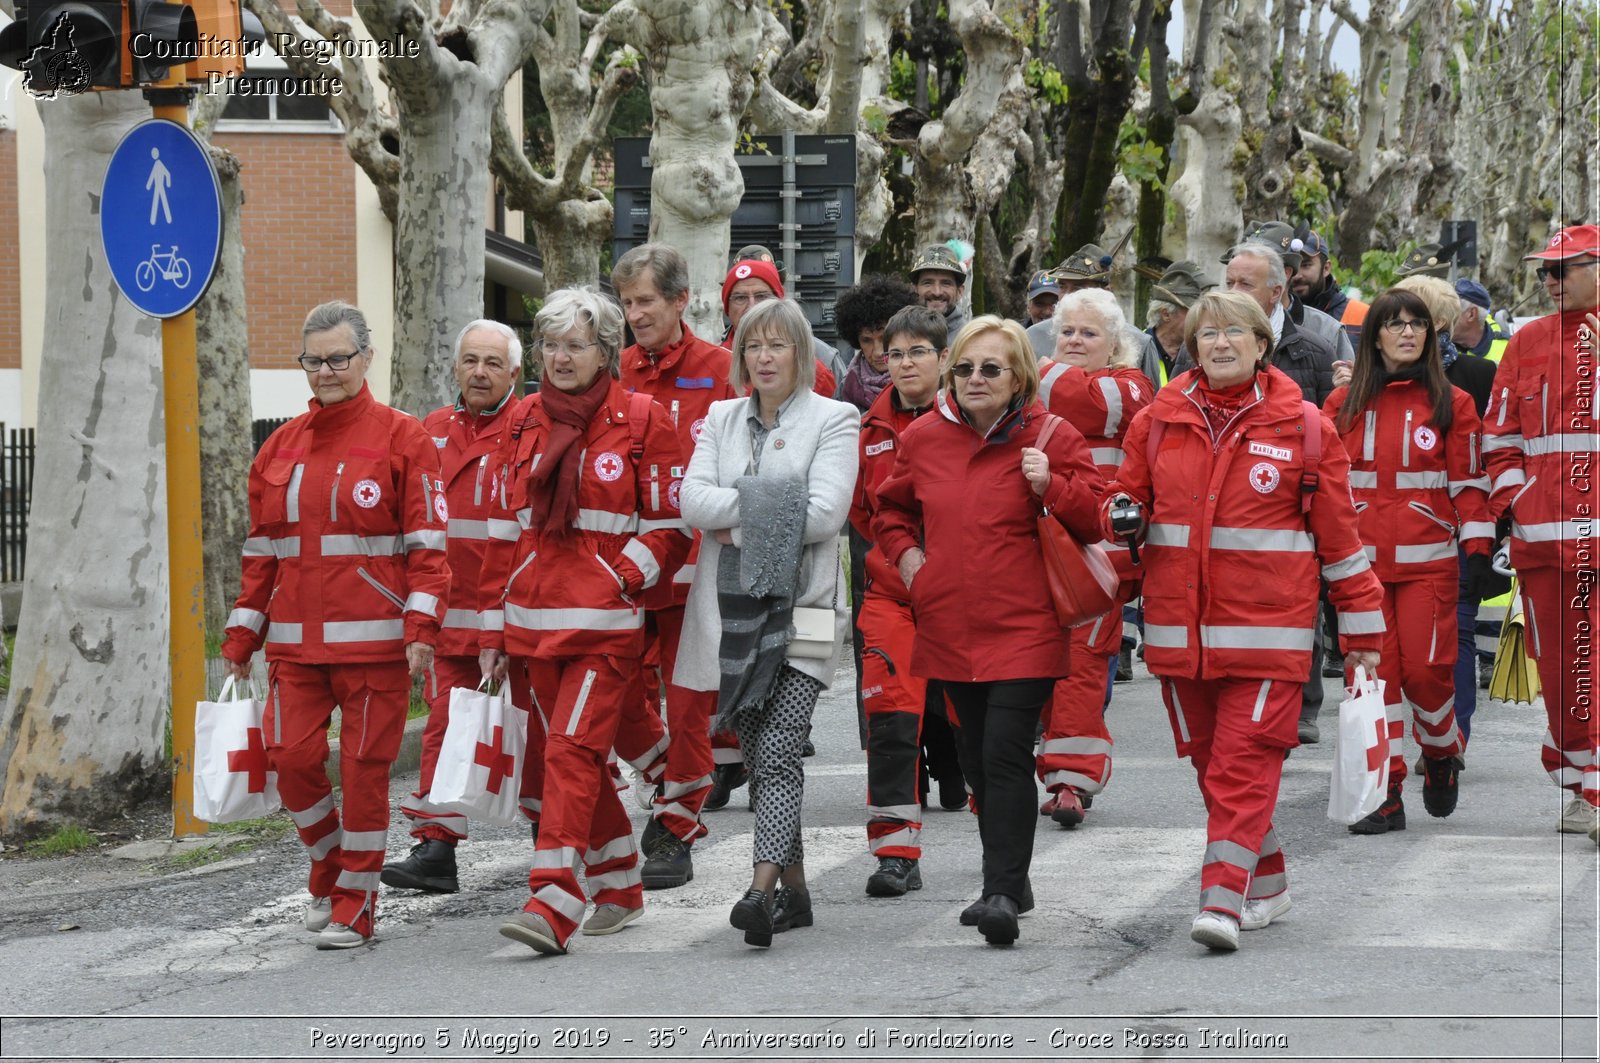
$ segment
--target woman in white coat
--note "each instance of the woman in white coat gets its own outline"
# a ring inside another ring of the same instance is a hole
[[[720,691],[716,727],[736,732],[750,772],[756,818],[752,886],[734,907],[729,919],[751,945],[770,945],[772,933],[813,923],[804,873],[800,825],[803,785],[802,750],[819,693],[831,684],[850,618],[837,540],[848,513],[857,473],[859,414],[854,407],[813,393],[812,336],[802,309],[787,299],[760,303],[742,317],[734,338],[730,383],[750,396],[712,404],[681,487],[681,508],[686,523],[705,532],[688,600],[674,683],[691,689]],[[832,611],[832,652],[796,643],[791,622],[795,608]]]

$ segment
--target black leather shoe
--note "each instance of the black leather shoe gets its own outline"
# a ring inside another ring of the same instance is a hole
[[[802,749],[802,758],[810,758],[816,756],[816,748],[811,738],[808,736],[804,741]]]
[[[770,946],[774,930],[772,898],[763,891],[752,888],[734,905],[730,913],[730,925],[743,931],[746,944],[761,947]]]
[[[641,880],[644,890],[682,887],[694,878],[690,847],[668,831],[664,837],[658,842],[641,869]]]
[[[1438,818],[1448,817],[1456,808],[1458,796],[1457,762],[1454,757],[1425,760],[1424,769],[1423,800],[1426,811],[1432,816]]]
[[[917,860],[899,857],[884,857],[879,860],[879,868],[867,879],[866,890],[868,895],[878,897],[900,897],[911,890],[922,889],[922,881]]]
[[[999,946],[1011,946],[1019,935],[1017,901],[1003,894],[993,894],[984,899],[985,911],[978,923],[978,928],[989,944]]]
[[[938,780],[939,804],[943,810],[953,812],[967,808],[967,793],[963,776],[958,772],[941,776]]]
[[[796,927],[809,927],[813,925],[814,919],[809,891],[803,891],[786,886],[780,886],[775,893],[772,914],[772,927],[774,933],[780,933]]]
[[[730,800],[732,791],[746,784],[749,776],[742,763],[717,765],[713,772],[712,786],[702,807],[702,811],[715,811],[726,807]]]
[[[1133,679],[1132,660],[1132,647],[1125,647],[1119,653],[1114,682],[1119,683],[1129,682]]]
[[[452,894],[458,892],[457,871],[454,846],[442,840],[424,839],[412,848],[407,858],[384,866],[379,879],[384,883],[393,887],[440,894]]]
[[[963,910],[959,918],[960,925],[974,927],[979,925],[981,919],[987,908],[987,898],[980,898]],[[1018,914],[1026,913],[1032,910],[1036,906],[1030,880],[1025,882],[1021,901],[1017,905]]]
[[[1402,800],[1397,793],[1392,794],[1371,814],[1348,827],[1349,832],[1360,835],[1374,835],[1397,831],[1406,830],[1406,819]]]
[[[659,817],[653,816],[647,820],[641,832],[639,843],[639,849],[647,860],[670,832],[662,823]]]

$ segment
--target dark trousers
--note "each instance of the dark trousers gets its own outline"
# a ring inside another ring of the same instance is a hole
[[[1312,643],[1312,657],[1310,675],[1303,687],[1300,720],[1304,722],[1315,722],[1320,712],[1324,698],[1324,680],[1322,673],[1324,658],[1324,635],[1328,621],[1327,612],[1320,603],[1316,615]],[[1326,603],[1326,588],[1324,588],[1322,601]]]
[[[983,896],[1002,894],[1019,901],[1024,894],[1033,848],[1037,818],[1034,743],[1041,711],[1052,695],[1055,679],[1042,678],[982,683],[945,683],[945,690],[954,709],[961,766],[978,811],[984,873]]]

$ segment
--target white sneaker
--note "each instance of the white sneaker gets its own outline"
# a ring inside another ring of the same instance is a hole
[[[335,950],[355,948],[367,943],[370,939],[344,924],[330,923],[319,934],[316,946],[318,950]]]
[[[1194,920],[1191,931],[1191,939],[1214,950],[1227,951],[1237,950],[1239,942],[1240,923],[1237,919],[1224,913],[1212,911],[1202,911]]]
[[[1597,823],[1600,823],[1600,811],[1580,795],[1572,798],[1565,807],[1559,820],[1557,830],[1562,833],[1590,833],[1592,838],[1596,832]]]
[[[303,925],[306,930],[312,932],[320,932],[329,925],[331,920],[332,904],[331,897],[313,897],[305,909],[303,915]]]
[[[1271,897],[1246,899],[1239,925],[1241,931],[1250,931],[1264,928],[1290,910],[1291,902],[1289,893],[1285,890]]]
[[[642,772],[635,768],[630,768],[630,774],[632,781],[632,795],[635,803],[641,810],[648,811],[653,809],[656,790],[656,785],[645,778]]]

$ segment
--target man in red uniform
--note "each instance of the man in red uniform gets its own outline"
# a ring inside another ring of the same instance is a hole
[[[687,464],[713,401],[737,397],[729,382],[730,352],[694,335],[682,318],[689,299],[688,265],[678,251],[662,243],[648,243],[628,251],[618,261],[611,277],[636,342],[621,353],[621,382],[625,388],[651,395],[669,414],[678,436],[683,461]],[[664,781],[656,797],[654,814],[640,841],[647,858],[640,875],[646,890],[684,885],[694,877],[689,846],[706,832],[699,815],[712,784],[713,760],[708,726],[716,705],[716,691],[691,691],[672,682],[684,610],[698,552],[697,541],[687,563],[668,579],[664,578],[642,596],[641,604],[647,611],[647,636],[655,645],[666,686],[668,746]],[[681,468],[671,474],[674,481],[682,476]]]
[[[728,271],[722,286],[722,305],[730,323],[721,344],[731,352],[736,329],[745,312],[761,301],[785,298],[785,291],[777,268],[770,258],[757,258],[738,260]],[[830,364],[837,356],[837,350],[813,336],[813,355],[816,362],[816,376],[812,390],[823,397],[832,398],[837,390],[837,378]]]
[[[1596,596],[1597,507],[1595,402],[1597,309],[1600,305],[1600,225],[1578,225],[1557,232],[1542,251],[1526,257],[1542,262],[1538,271],[1557,312],[1528,323],[1513,335],[1500,363],[1484,421],[1484,449],[1492,482],[1490,505],[1493,516],[1511,515],[1511,561],[1520,578],[1530,647],[1537,662],[1549,722],[1541,757],[1553,781],[1571,794],[1556,829],[1568,833],[1586,833],[1600,845],[1600,720],[1595,703],[1594,640],[1600,628],[1600,597]]]
[[[431,412],[423,423],[439,452],[449,514],[447,548],[452,579],[436,650],[435,672],[427,689],[430,711],[422,742],[420,787],[401,801],[400,812],[412,822],[411,836],[417,840],[407,858],[385,865],[381,880],[388,886],[437,893],[457,892],[456,844],[467,837],[467,817],[427,802],[449,716],[450,691],[455,687],[476,688],[480,683],[478,583],[488,539],[517,540],[517,523],[496,518],[493,512],[500,478],[492,463],[515,400],[522,367],[522,345],[513,329],[492,320],[476,320],[466,325],[456,339],[453,367],[459,391],[457,401]],[[530,714],[524,811],[537,824],[538,783],[543,761],[543,731],[538,714]],[[519,657],[508,680],[513,704],[524,711],[531,709],[528,682]]]

